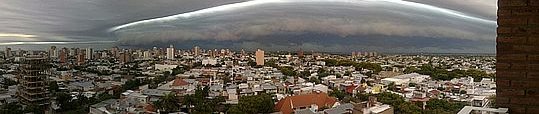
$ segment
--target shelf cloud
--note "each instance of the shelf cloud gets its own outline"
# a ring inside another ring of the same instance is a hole
[[[0,31],[4,34],[0,39],[0,43],[6,45],[54,44],[60,42],[87,42],[102,41],[119,46],[136,47],[167,46],[171,44],[181,48],[189,48],[196,45],[206,48],[217,48],[250,49],[263,48],[267,50],[287,50],[301,48],[307,50],[343,52],[356,51],[409,52],[478,53],[495,53],[496,0],[476,0],[472,1],[464,0],[150,0],[136,0],[122,1],[100,0],[68,0],[46,1],[20,0],[3,0],[0,4]]]
[[[207,40],[216,41],[230,41],[240,44],[246,41],[255,42],[262,39],[273,39],[288,40],[311,34],[328,35],[320,42],[312,42],[307,38],[302,42],[309,42],[313,45],[318,45],[327,40],[345,39],[362,41],[369,37],[378,36],[398,38],[409,40],[417,40],[417,37],[439,39],[450,39],[468,42],[476,42],[483,44],[494,41],[496,22],[492,20],[476,17],[457,11],[419,3],[399,0],[257,0],[225,5],[164,17],[139,21],[111,28],[109,31],[118,36],[118,43],[124,45],[157,45],[163,43],[173,43],[183,45],[188,44],[184,42]],[[412,50],[423,48],[420,44],[410,44]],[[269,41],[263,43],[274,43],[274,47],[287,46]],[[471,50],[476,47],[470,45]],[[344,51],[344,49],[337,49],[337,51]],[[243,49],[252,47],[239,47]]]

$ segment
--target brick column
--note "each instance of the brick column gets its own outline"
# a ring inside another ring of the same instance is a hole
[[[539,113],[539,0],[499,0],[498,4],[497,55],[497,75],[496,79],[497,87],[497,97],[496,102],[499,107],[506,107],[510,109],[511,114],[516,113]]]

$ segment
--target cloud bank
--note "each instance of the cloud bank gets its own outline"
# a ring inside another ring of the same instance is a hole
[[[250,49],[263,48],[267,50],[295,50],[299,48],[307,50],[349,52],[349,51],[376,50],[387,52],[478,52],[495,53],[495,40],[496,0],[339,0],[257,0],[253,1],[245,0],[55,0],[51,1],[21,0],[0,0],[0,45],[11,46],[29,47],[33,49],[42,49],[50,45],[68,45],[79,46],[83,43],[89,46],[93,44],[106,48],[116,45],[139,48],[139,47],[166,46],[175,43],[176,47],[191,48],[195,45],[207,48],[241,48]]]
[[[332,51],[346,52],[352,50],[373,50],[387,52],[397,50],[405,52],[452,52],[461,53],[494,52],[494,48],[484,48],[494,46],[496,22],[492,20],[441,7],[413,2],[398,0],[257,0],[219,6],[165,17],[139,21],[117,26],[110,29],[117,37],[119,45],[136,46],[146,46],[176,44],[181,46],[207,43],[208,47],[243,48],[252,48],[263,47],[273,50],[285,49],[290,47],[312,49],[317,51],[326,50],[318,47],[326,47]],[[372,40],[385,41],[381,43],[360,43],[363,42],[374,42]],[[350,44],[345,42],[358,42],[355,44]],[[438,42],[453,42],[451,43],[436,43]],[[430,43],[439,45],[424,45]],[[214,43],[216,42],[228,42],[226,43]],[[398,42],[409,42],[403,44]],[[389,46],[384,44],[394,44]]]

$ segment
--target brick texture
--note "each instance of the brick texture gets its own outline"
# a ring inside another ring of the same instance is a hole
[[[497,42],[497,83],[497,106],[509,108],[511,114],[539,113],[539,0],[498,0],[498,27],[497,31],[498,35],[496,42]]]

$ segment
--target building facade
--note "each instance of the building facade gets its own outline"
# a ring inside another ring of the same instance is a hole
[[[173,46],[174,45],[170,45],[170,47],[166,49],[166,58],[169,59],[174,59],[174,58],[175,52],[174,54],[175,50]]]
[[[539,0],[498,0],[498,7],[497,50],[496,79],[497,88],[496,92],[496,106],[509,108],[510,114],[530,113],[539,113],[539,38]]]
[[[41,57],[36,56],[34,57],[29,57],[24,60],[19,68],[21,72],[18,76],[19,83],[18,88],[17,95],[21,103],[28,105],[35,105],[40,106],[43,108],[47,107],[50,103],[49,99],[48,82],[48,75],[51,73],[48,70],[50,65],[48,59]]]
[[[264,64],[264,58],[265,54],[264,56],[264,51],[260,49],[258,49],[255,53],[256,65],[258,65],[263,66]]]

